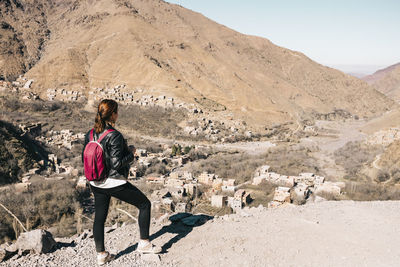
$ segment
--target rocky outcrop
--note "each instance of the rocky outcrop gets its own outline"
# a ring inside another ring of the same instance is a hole
[[[20,0],[6,0],[0,2],[0,80],[14,80],[27,71],[39,60],[46,42],[50,36],[50,31],[47,25],[47,9],[50,5],[50,1],[32,0],[34,1]]]

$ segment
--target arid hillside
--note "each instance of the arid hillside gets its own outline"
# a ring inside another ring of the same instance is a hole
[[[378,162],[377,163],[381,169],[388,173],[392,175],[393,180],[392,182],[397,184],[400,180],[400,155],[399,151],[400,145],[400,141],[394,141],[393,143],[388,146],[388,147],[380,157]]]
[[[24,172],[26,172],[33,167],[38,167],[37,162],[40,158],[32,143],[25,137],[21,136],[21,132],[11,124],[0,120],[0,185],[11,183],[18,181],[18,177]]]
[[[162,94],[175,97],[189,103],[196,103],[211,111],[222,111],[227,114],[232,113],[233,117],[246,120],[248,124],[262,128],[273,123],[292,122],[311,118],[318,113],[324,114],[342,109],[360,117],[373,117],[390,109],[396,104],[364,82],[341,72],[318,64],[300,53],[276,46],[267,39],[241,34],[208,19],[200,14],[176,5],[157,0],[110,0],[88,1],[56,0],[35,4],[35,8],[29,9],[33,1],[13,0],[2,12],[2,17],[10,26],[6,26],[7,34],[1,36],[2,43],[7,39],[9,44],[1,46],[3,55],[9,48],[8,56],[2,56],[1,75],[9,79],[28,71],[24,76],[35,80],[33,87],[44,99],[48,88],[69,88],[87,93],[88,88],[125,84],[133,89],[140,88],[152,95]],[[25,37],[24,23],[33,28],[29,32],[45,32],[42,38],[39,34],[32,38]],[[30,22],[33,17],[40,27]],[[14,49],[19,45],[23,50]],[[17,16],[21,11],[25,16]]]
[[[400,63],[393,65],[386,68],[378,71],[371,75],[364,77],[363,80],[367,82],[381,92],[394,100],[398,102],[400,101]]]
[[[38,0],[25,1],[11,0],[0,1],[0,80],[15,80],[21,74],[29,70],[39,59],[42,52],[42,49],[50,34],[47,24],[47,14],[46,10],[50,7],[50,3]]]

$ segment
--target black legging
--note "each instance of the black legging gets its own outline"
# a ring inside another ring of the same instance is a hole
[[[94,195],[95,201],[95,218],[93,226],[93,232],[97,252],[101,252],[105,251],[104,244],[104,224],[106,220],[108,212],[110,199],[112,196],[135,206],[139,209],[139,215],[138,220],[140,231],[140,239],[149,239],[150,216],[151,210],[151,204],[147,197],[137,188],[128,182],[127,183],[113,188],[104,189],[93,186],[90,186]]]

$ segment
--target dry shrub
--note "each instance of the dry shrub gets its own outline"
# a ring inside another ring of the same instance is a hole
[[[321,171],[319,167],[318,163],[315,158],[312,157],[310,153],[316,150],[316,147],[305,147],[295,145],[297,146],[285,146],[270,148],[265,156],[265,161],[267,165],[270,165],[273,170],[278,173],[286,175],[297,175],[302,172],[309,172],[321,174]]]
[[[393,184],[397,184],[400,183],[400,169],[395,168],[390,171],[391,179],[391,181],[389,181]]]
[[[3,110],[3,108],[10,111],[16,111],[20,109],[21,108],[21,104],[17,96],[13,95],[8,95],[6,96],[1,96],[0,99],[0,103]]]
[[[355,142],[349,142],[344,146],[334,152],[335,160],[335,164],[343,166],[347,174],[345,177],[351,177],[351,179],[356,181],[364,180],[362,174],[360,174],[360,170],[362,169],[365,164],[370,164],[375,158],[378,154],[382,153],[382,146],[377,146],[369,145],[365,144],[360,141]]]
[[[50,129],[55,130],[70,129],[76,132],[84,132],[93,126],[95,114],[82,109],[82,103],[39,100],[22,102],[17,98],[13,96],[2,96],[0,99],[2,110],[7,112],[7,120],[11,122],[25,123],[40,122],[44,123],[42,129],[44,133]]]
[[[74,181],[61,180],[59,181],[44,181],[33,183],[29,192],[21,193],[17,193],[12,189],[3,191],[0,197],[0,202],[4,205],[20,219],[28,230],[43,227],[47,228],[58,225],[56,235],[63,236],[67,236],[76,232],[74,214],[80,206],[80,201],[88,196],[88,192],[84,191],[78,191],[74,190]],[[0,224],[4,230],[0,232],[0,241],[16,238],[13,228],[13,218],[4,210],[0,208]]]
[[[163,163],[158,161],[157,163],[153,164],[148,168],[146,169],[145,174],[145,175],[156,174],[164,175],[168,173],[168,168],[167,170],[166,164]]]
[[[348,199],[360,201],[388,200],[400,200],[400,187],[370,183],[358,183],[353,182],[349,183],[346,183],[346,187],[344,189],[344,199]]]
[[[389,172],[382,170],[380,170],[377,175],[376,178],[376,180],[378,183],[382,183],[387,181],[390,180],[391,176],[390,176]]]
[[[261,156],[252,156],[245,154],[214,154],[206,159],[202,159],[191,163],[186,165],[185,169],[194,173],[195,176],[197,176],[203,172],[214,173],[218,175],[222,178],[231,179],[235,179],[238,184],[252,179],[254,173],[257,167],[265,163],[265,159]]]

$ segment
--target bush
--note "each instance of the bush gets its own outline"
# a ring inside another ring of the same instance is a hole
[[[168,171],[165,164],[161,162],[159,162],[155,164],[150,166],[145,172],[146,175],[153,174],[159,174],[164,175],[168,173]]]
[[[258,166],[262,165],[266,160],[262,157],[250,156],[246,154],[216,154],[204,159],[190,163],[185,166],[185,169],[192,171],[194,175],[198,175],[203,172],[214,173],[218,175],[222,178],[232,178],[237,180],[237,183],[241,183],[250,180],[253,176],[254,172]]]
[[[284,146],[280,147],[270,148],[267,153],[264,157],[266,164],[270,165],[274,172],[281,174],[288,175],[297,175],[302,172],[310,172],[315,173],[320,175],[324,175],[321,170],[317,161],[311,154],[313,152],[318,148],[312,147],[305,147],[296,145],[294,146]]]
[[[21,105],[19,98],[17,96],[11,95],[13,96],[2,96],[0,99],[1,100],[0,102],[3,108],[13,111],[16,111],[20,109]]]
[[[388,172],[380,170],[378,173],[376,178],[377,182],[381,183],[384,182],[388,181],[390,178],[390,174]]]
[[[352,183],[347,183],[343,191],[345,193],[343,197],[345,199],[349,199],[359,201],[365,201],[388,200],[400,200],[400,188],[391,186],[371,183],[362,183],[350,182]]]
[[[400,182],[400,169],[394,168],[395,169],[391,170],[391,183],[396,184]]]
[[[72,234],[76,232],[76,227],[74,218],[74,214],[80,206],[80,201],[89,196],[87,191],[76,191],[74,188],[74,182],[66,180],[58,181],[42,181],[33,183],[29,192],[17,194],[13,189],[5,190],[0,197],[0,202],[19,218],[25,225],[25,227],[29,230],[39,227],[47,227],[57,226],[60,222],[64,225],[59,227],[58,234],[63,236]],[[0,233],[0,241],[15,239],[17,233],[14,225],[14,220],[5,210],[0,208],[0,223],[4,229]]]
[[[182,153],[182,149],[181,145],[177,144],[179,145],[175,145],[175,143],[172,147],[172,149],[171,156],[175,156],[183,154]]]
[[[185,155],[186,154],[189,154],[193,147],[189,146],[185,146],[183,151]]]
[[[360,141],[356,142],[349,142],[344,146],[334,152],[335,160],[335,164],[343,166],[347,174],[346,177],[352,177],[353,180],[365,180],[362,174],[360,174],[360,170],[364,167],[365,164],[369,164],[375,159],[376,155],[382,153],[382,148],[379,146],[372,146],[364,144]]]

